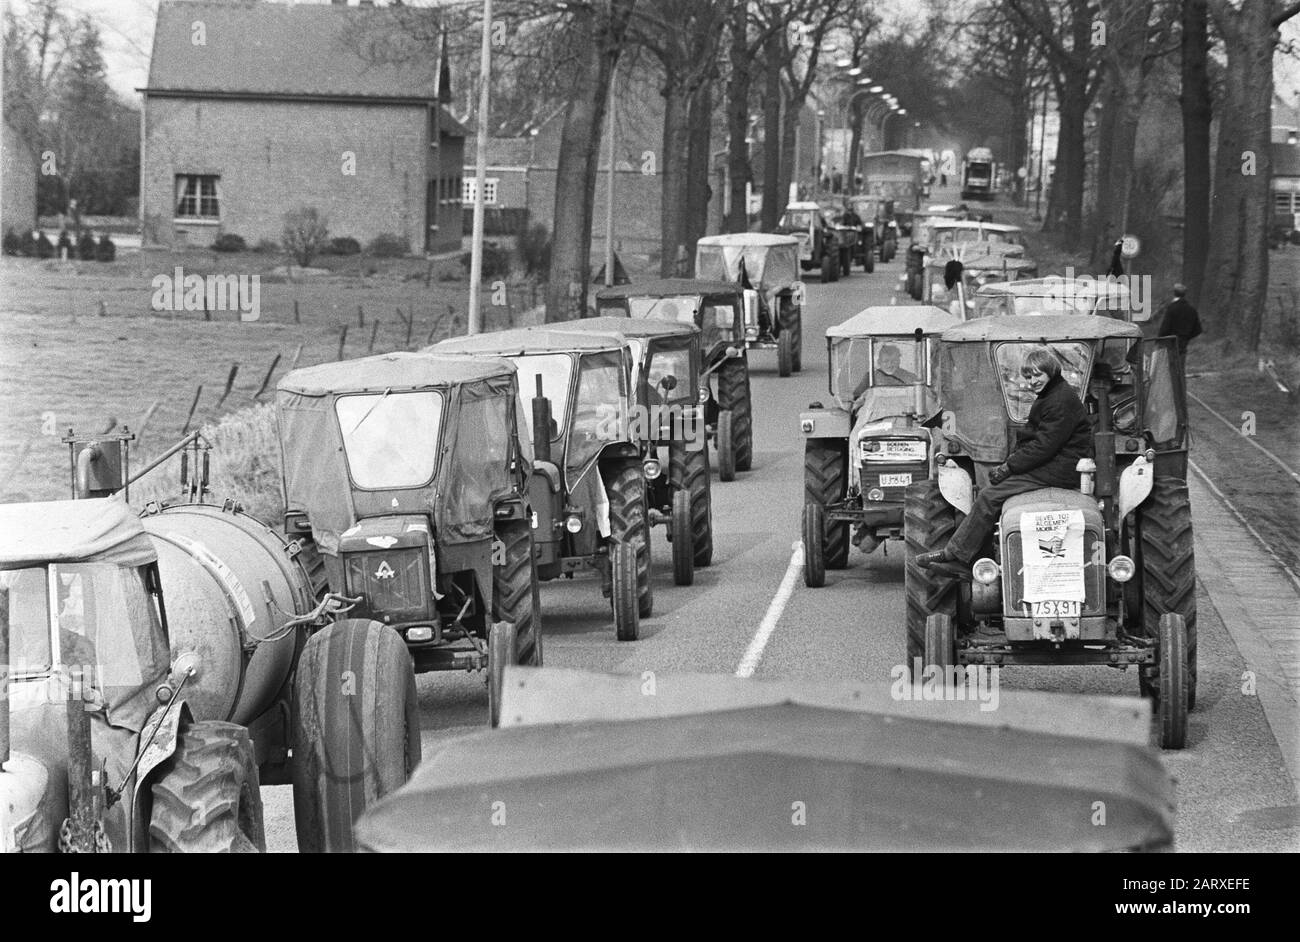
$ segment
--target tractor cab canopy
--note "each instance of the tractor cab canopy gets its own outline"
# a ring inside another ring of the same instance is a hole
[[[922,301],[944,308],[963,319],[975,316],[972,295],[987,285],[1016,282],[1037,274],[1037,262],[996,252],[988,253],[984,250],[999,248],[988,243],[969,243],[949,246],[938,254],[927,256],[922,291]],[[954,260],[961,263],[961,280],[948,287],[949,264]]]
[[[943,251],[948,246],[978,243],[996,247],[991,250],[1010,254],[1023,253],[1024,239],[1022,230],[1016,226],[978,222],[973,220],[944,220],[935,222],[930,228],[929,238],[925,240],[936,252]]]
[[[989,284],[979,290],[973,300],[972,318],[1012,315],[1051,315],[1094,314],[1122,320],[1145,321],[1151,316],[1149,298],[1133,297],[1127,282],[1121,279],[1083,277],[1073,278],[1050,276],[1003,284]]]
[[[741,288],[733,281],[718,281],[672,278],[603,288],[595,293],[598,314],[696,325],[702,331],[702,348],[710,354],[743,337],[744,317]]]
[[[931,365],[934,347],[932,339],[961,321],[939,308],[927,306],[878,306],[866,309],[842,323],[827,329],[830,365],[830,391],[843,409],[868,415],[866,420],[906,414],[914,409],[917,386],[925,387],[924,400],[927,405],[937,405],[934,401]]]
[[[631,349],[633,361],[633,383],[638,403],[645,406],[662,405],[691,406],[697,397],[700,331],[692,324],[655,320],[640,320],[621,317],[596,317],[547,325],[545,329],[550,330],[601,335],[619,339]]]
[[[277,410],[282,449],[287,511],[306,513],[316,540],[326,553],[337,553],[341,535],[367,517],[407,514],[431,515],[443,542],[469,542],[492,535],[494,501],[514,488],[510,463],[518,456],[531,460],[529,444],[517,437],[518,387],[513,366],[506,361],[399,352],[302,368],[283,377],[277,387]]]
[[[1165,341],[1143,341],[1139,327],[1109,318],[1044,315],[984,318],[968,321],[943,332],[937,357],[939,398],[954,419],[945,432],[978,462],[1003,461],[1012,440],[1007,427],[1024,425],[1036,397],[1021,375],[1029,352],[1047,346],[1061,362],[1061,375],[1083,399],[1095,393],[1097,384],[1105,385],[1114,408],[1115,430],[1136,435],[1142,432],[1157,450],[1181,447],[1185,429],[1185,408],[1175,350]]]
[[[155,577],[141,569],[158,561],[154,544],[133,512],[118,498],[0,505],[0,588],[8,589],[10,633],[9,669],[11,682],[49,678],[57,667],[78,673],[83,683],[94,688],[105,699],[108,723],[139,732],[155,703],[152,685],[166,677],[170,666],[169,647],[152,591]],[[22,689],[14,694],[22,702]]]
[[[517,328],[445,340],[427,349],[437,354],[464,354],[476,357],[501,357],[511,361],[517,369],[524,416],[530,438],[533,433],[530,401],[540,393],[550,401],[552,417],[551,442],[553,455],[562,454],[565,477],[570,491],[596,462],[604,446],[620,440],[627,423],[629,400],[632,390],[633,351],[620,337],[547,325],[531,328]],[[590,321],[581,319],[574,325],[586,325]]]
[[[790,289],[800,280],[799,242],[794,236],[757,233],[740,233],[704,237],[697,241],[696,275],[702,279],[728,281],[734,283],[740,281],[742,265],[750,286],[767,295]]]

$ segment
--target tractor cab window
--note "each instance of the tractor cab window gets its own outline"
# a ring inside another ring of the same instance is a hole
[[[793,231],[807,231],[818,223],[818,213],[812,210],[806,209],[802,210],[790,210],[785,213],[778,224],[778,228]]]
[[[671,404],[691,403],[696,399],[697,391],[691,377],[691,363],[690,350],[686,348],[671,349],[661,348],[652,351],[646,377],[650,403]]]
[[[695,324],[696,299],[689,297],[672,297],[668,298],[633,298],[629,299],[631,317],[641,319],[655,319],[688,324]]]
[[[719,341],[731,341],[735,339],[735,325],[737,318],[736,304],[732,303],[707,303],[701,325],[706,343],[710,344]]]
[[[47,572],[43,567],[0,572],[0,588],[8,589],[10,612],[10,675],[16,679],[45,673],[51,669],[53,661],[50,639],[50,620]]]
[[[1043,296],[1015,296],[1014,301],[1014,314],[1019,315],[1039,316],[1046,315],[1073,315],[1090,313],[1089,305],[1086,299],[1063,295],[1050,294]]]
[[[437,461],[444,397],[434,390],[413,392],[352,394],[340,397],[335,404],[347,462],[353,482],[358,488],[369,490],[420,487],[432,480]]]
[[[508,467],[509,453],[509,397],[495,396],[462,402],[457,417],[457,443],[447,476],[446,521],[453,529],[465,534],[489,527],[492,500],[511,489]]]
[[[538,381],[540,376],[543,395],[550,400],[553,426],[551,433],[551,442],[559,441],[565,429],[568,417],[567,409],[573,369],[573,359],[570,354],[557,353],[519,356],[510,358],[516,367],[520,394],[524,404],[524,422],[527,428],[527,437],[532,440],[532,399],[537,395]]]
[[[1026,422],[1037,395],[1029,386],[1026,374],[1026,359],[1032,351],[1043,346],[1036,342],[1013,342],[996,345],[996,362],[1000,372],[1003,396],[1007,414],[1014,423]],[[1062,377],[1076,392],[1082,400],[1086,394],[1084,383],[1089,373],[1091,354],[1091,344],[1076,341],[1052,343],[1047,345],[1060,361]]]
[[[914,399],[911,387],[925,382],[926,372],[925,360],[927,345],[925,341],[918,342],[912,337],[875,337],[837,340],[832,351],[833,392],[845,409],[859,409],[867,404],[866,399],[880,400],[884,409],[886,399],[890,398],[889,389],[899,390],[908,408],[886,413],[890,415],[900,415],[909,410]]]
[[[621,353],[612,351],[607,353],[586,354],[581,359],[574,412],[565,459],[566,470],[571,476],[571,484],[584,471],[606,444],[622,439],[626,420],[626,406]]]
[[[1177,354],[1173,339],[1162,340],[1149,340],[1142,343],[1145,386],[1142,414],[1156,450],[1179,446],[1183,437],[1180,428],[1180,380],[1176,363]]]

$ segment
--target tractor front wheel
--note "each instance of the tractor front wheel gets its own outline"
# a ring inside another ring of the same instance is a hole
[[[836,267],[834,259],[828,254],[824,254],[821,260],[820,269],[820,279],[823,284],[831,282],[836,280]]]
[[[636,551],[636,590],[640,617],[649,617],[653,610],[653,589],[650,578],[651,554],[645,497],[646,487],[643,470],[638,462],[621,462],[605,475],[605,484],[608,495],[611,533],[611,543],[630,543]],[[618,570],[613,573],[617,582]],[[616,618],[619,609],[615,604]]]
[[[953,617],[945,613],[930,614],[926,620],[924,646],[925,650],[923,666],[937,668],[945,677],[949,669],[957,665]]]
[[[752,467],[753,441],[752,404],[749,373],[746,357],[729,358],[718,371],[718,408],[732,411],[732,437],[736,469],[740,471],[749,471]]]
[[[366,807],[404,784],[421,759],[420,726],[412,658],[400,636],[391,628],[373,620],[343,619],[310,637],[299,660],[295,688],[296,710],[293,773],[294,803],[299,849],[304,852],[349,852],[354,850],[353,826]]]
[[[783,378],[790,376],[793,371],[793,356],[792,339],[789,331],[783,329],[777,339],[777,350],[778,376]]]
[[[712,563],[713,543],[711,505],[711,488],[707,441],[673,442],[670,448],[670,483],[672,487],[689,492],[692,543],[694,547],[693,562],[694,567],[707,567]],[[734,417],[733,413],[733,433],[734,437]]]
[[[680,487],[673,494],[671,527],[672,531],[672,555],[674,583],[679,586],[690,586],[694,580],[694,541],[693,537],[691,495],[689,490]]]
[[[488,636],[488,681],[490,724],[493,729],[499,727],[501,715],[501,704],[504,687],[504,670],[507,665],[517,664],[516,627],[513,623],[502,621],[491,624]]]
[[[809,439],[805,446],[805,508],[814,504],[822,508],[824,559],[826,568],[839,570],[847,566],[849,551],[849,527],[847,523],[825,523],[826,508],[845,499],[847,483],[847,454],[844,442],[830,439]]]
[[[804,550],[804,581],[809,588],[819,588],[825,586],[825,511],[823,505],[816,503],[806,503],[803,510],[802,525],[802,535]]]
[[[1187,629],[1188,710],[1193,709],[1196,701],[1198,644],[1197,633],[1194,544],[1188,487],[1185,481],[1161,476],[1155,480],[1152,492],[1139,511],[1139,525],[1141,549],[1141,583],[1143,630],[1147,638],[1157,638],[1161,618],[1169,612],[1180,615]],[[1143,686],[1145,693],[1158,684],[1157,676],[1145,676]]]
[[[497,527],[497,539],[503,546],[504,562],[493,567],[493,590],[492,617],[494,621],[508,621],[514,625],[517,649],[511,662],[541,667],[542,643],[541,609],[538,600],[538,580],[534,558],[532,530],[525,520]]]
[[[1160,668],[1157,713],[1160,726],[1160,746],[1166,749],[1181,749],[1185,746],[1189,711],[1190,675],[1188,667],[1188,637],[1183,617],[1174,613],[1168,613],[1161,618],[1158,626],[1159,660]]]
[[[636,590],[637,568],[636,548],[633,544],[619,542],[609,544],[612,588],[611,596],[614,612],[616,639],[620,641],[636,641],[639,634],[639,609]]]
[[[151,853],[264,852],[265,848],[263,814],[258,775],[252,742],[245,727],[221,721],[200,721],[181,729],[174,753],[162,765],[160,774],[151,787],[153,803],[148,832]]]
[[[736,456],[734,444],[734,416],[730,410],[723,409],[719,412],[716,436],[716,444],[718,456],[719,481],[726,482],[734,481],[736,474]]]

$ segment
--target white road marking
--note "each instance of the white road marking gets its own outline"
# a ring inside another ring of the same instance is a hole
[[[746,651],[735,673],[738,678],[751,678],[760,663],[765,648],[778,623],[781,616],[801,577],[804,564],[804,548],[801,540],[792,544],[793,551],[788,568],[768,609]]]

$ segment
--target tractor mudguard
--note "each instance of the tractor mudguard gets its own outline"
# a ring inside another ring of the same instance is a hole
[[[800,412],[800,429],[805,438],[829,438],[848,439],[851,428],[850,415],[844,410],[836,408],[821,408]]]

